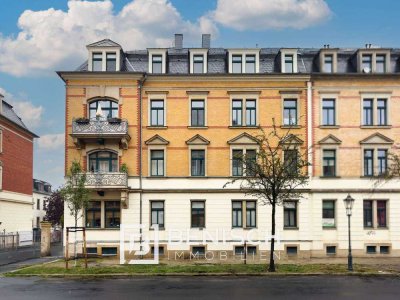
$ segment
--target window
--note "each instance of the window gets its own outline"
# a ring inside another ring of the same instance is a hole
[[[323,71],[326,73],[333,73],[333,55],[331,54],[325,54],[324,57],[324,67]]]
[[[205,176],[205,150],[191,150],[191,176]]]
[[[367,254],[376,254],[376,246],[374,245],[370,245],[366,247],[366,250]]]
[[[152,150],[150,151],[151,161],[151,176],[164,176],[164,150]]]
[[[47,208],[47,204],[48,200],[43,200],[43,210],[46,210]]]
[[[164,126],[164,100],[151,100],[150,126]]]
[[[242,73],[242,55],[232,55],[232,73]]]
[[[243,256],[244,254],[244,246],[235,246],[235,250],[233,251],[235,251],[235,255],[238,255]]]
[[[191,126],[196,127],[201,127],[205,126],[205,101],[203,100],[192,100],[191,103]]]
[[[322,125],[327,126],[332,126],[336,125],[336,121],[335,104],[335,99],[323,99],[322,104]]]
[[[323,228],[334,228],[336,224],[335,223],[335,201],[333,200],[323,200],[322,205],[323,203],[322,212],[322,224]]]
[[[204,55],[200,54],[200,55],[195,54],[197,55],[193,55],[193,73],[204,73]]]
[[[98,119],[102,120],[112,118],[117,118],[119,113],[118,104],[117,102],[109,100],[97,100],[89,103],[89,118],[92,119]],[[97,112],[99,108],[100,105],[101,108],[102,116],[97,116]]]
[[[106,56],[106,71],[116,71],[116,53],[107,53]]]
[[[154,225],[158,225],[160,229],[161,228],[164,228],[164,201],[152,201],[150,202],[151,206],[151,226]]]
[[[294,149],[288,149],[284,151],[284,165],[286,173],[291,176],[296,176],[298,173],[298,150]]]
[[[204,228],[205,226],[205,202],[203,201],[192,201],[191,204],[191,227],[194,228]]]
[[[384,55],[376,55],[376,70],[374,70],[378,73],[385,73],[386,69],[386,56]]]
[[[323,176],[328,177],[335,177],[336,175],[336,150],[323,150]]]
[[[101,249],[103,257],[104,256],[116,256],[117,254],[117,247],[102,247]]]
[[[163,73],[162,70],[162,55],[152,55],[152,73],[159,74]]]
[[[364,176],[373,176],[374,174],[373,168],[374,164],[374,157],[373,159],[374,154],[374,150],[370,149],[366,149],[365,151],[364,149]]]
[[[232,227],[234,228],[238,228],[243,226],[242,221],[243,217],[242,210],[242,201],[233,201],[232,204]]]
[[[372,55],[368,54],[369,55],[362,55],[362,65],[363,71],[370,72],[372,71]]]
[[[40,228],[40,217],[36,217],[36,227],[39,228]]]
[[[250,255],[256,255],[257,253],[257,247],[255,246],[247,246],[247,254]]]
[[[364,227],[369,228],[369,227],[373,227],[373,211],[372,209],[373,201],[369,200],[364,200],[363,205],[364,223]]]
[[[378,175],[382,175],[386,173],[387,169],[387,162],[388,158],[387,151],[386,149],[378,149],[377,153],[378,157],[377,156],[378,170]]]
[[[326,254],[331,255],[335,255],[336,253],[336,246],[326,246]]]
[[[294,73],[294,55],[290,54],[285,54],[284,57],[285,69],[285,73]]]
[[[256,126],[256,100],[246,100],[246,126]]]
[[[89,228],[100,228],[101,226],[101,201],[90,201],[86,210],[86,227]]]
[[[116,153],[105,151],[99,151],[93,153],[89,155],[89,168],[90,172],[98,172],[103,173],[114,172],[118,172],[118,157]]]
[[[256,56],[254,55],[246,55],[245,58],[246,59],[245,70],[246,73],[256,73]]]
[[[102,53],[97,53],[97,52],[92,54],[92,70],[95,71],[102,71]]]
[[[203,257],[205,256],[205,247],[203,246],[193,246],[191,251],[194,256]]]
[[[382,227],[385,228],[387,227],[386,208],[386,201],[378,200],[377,203],[377,223],[378,227]]]
[[[97,247],[88,247],[87,246],[86,251],[88,255],[97,255]]]
[[[256,202],[254,201],[246,201],[246,228],[255,228],[256,226]]]
[[[297,125],[297,99],[285,99],[284,102],[284,110],[283,115],[284,121],[283,125],[287,126]]]
[[[245,161],[246,159],[246,176],[255,176],[256,172],[257,164],[256,159],[257,161],[257,154],[256,150],[246,150]]]
[[[377,125],[382,126],[388,125],[387,118],[387,99],[377,99]]]
[[[242,100],[240,100],[234,99],[232,102],[232,126],[242,126],[242,111],[243,113],[242,106]]]
[[[389,254],[390,252],[390,247],[388,246],[380,246],[380,254]]]
[[[286,250],[287,255],[297,255],[298,249],[298,247],[296,246],[288,246],[287,245]]]
[[[284,228],[297,228],[297,202],[295,201],[285,201],[284,204]]]
[[[164,255],[165,251],[164,250],[164,246],[158,246],[158,254],[160,255]],[[155,248],[153,245],[151,248],[151,253],[153,256],[155,252]]]
[[[243,150],[234,149],[236,150],[232,150],[232,175],[235,176],[243,176]]]
[[[37,201],[36,205],[37,203],[36,208],[38,210],[40,210],[40,199],[37,199]]]
[[[373,99],[364,99],[363,102],[363,113],[364,119],[363,117],[364,122],[363,125],[373,125]]]
[[[108,228],[119,228],[120,226],[120,213],[121,215],[120,208],[120,201],[105,201],[105,227]]]

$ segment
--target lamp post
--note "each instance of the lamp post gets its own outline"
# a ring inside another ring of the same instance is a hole
[[[349,246],[348,247],[348,271],[353,271],[352,253],[351,244],[351,223],[350,221],[352,213],[352,210],[354,202],[355,199],[350,196],[350,194],[348,194],[348,195],[344,200],[344,202],[346,210],[346,214],[348,218],[348,242]]]

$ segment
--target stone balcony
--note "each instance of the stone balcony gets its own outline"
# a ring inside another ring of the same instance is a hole
[[[120,147],[127,150],[130,137],[128,131],[128,124],[127,120],[118,119],[102,120],[92,120],[81,118],[72,121],[72,131],[71,135],[77,148],[80,149],[82,148],[83,144],[91,142],[101,143],[104,139],[111,140],[115,140],[116,143],[119,143]]]
[[[112,172],[102,173],[98,172],[92,173],[88,172],[86,175],[86,185],[85,183],[86,188],[101,189],[126,189],[128,186],[128,177],[127,173],[121,172]]]

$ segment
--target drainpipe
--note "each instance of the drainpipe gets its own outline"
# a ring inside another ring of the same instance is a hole
[[[139,145],[138,149],[139,153],[139,195],[140,207],[139,211],[140,215],[140,225],[141,227],[143,222],[142,207],[142,132],[142,123],[143,119],[142,106],[142,96],[143,86],[147,78],[147,73],[144,73],[142,78],[139,81],[139,100],[138,98],[139,104],[139,125],[138,123],[139,129]],[[140,251],[142,251],[142,229],[140,226]]]
[[[307,123],[308,141],[307,139],[309,149],[306,151],[309,151],[308,162],[313,162],[314,151],[313,138],[313,107],[312,92],[313,88],[312,86],[312,82],[311,80],[307,82]],[[311,180],[313,176],[313,166],[311,165],[309,166],[308,167],[308,173]]]

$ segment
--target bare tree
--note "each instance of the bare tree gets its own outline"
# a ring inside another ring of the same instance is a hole
[[[291,133],[289,129],[284,131],[276,127],[273,119],[273,128],[267,134],[263,129],[259,135],[254,136],[257,141],[259,148],[256,153],[255,157],[244,154],[238,157],[234,157],[242,166],[243,169],[242,176],[234,178],[224,185],[225,187],[236,182],[240,182],[240,188],[245,194],[256,198],[261,205],[271,205],[272,209],[271,220],[271,248],[270,255],[269,272],[275,272],[274,252],[275,246],[276,222],[276,207],[283,204],[287,200],[299,199],[302,198],[302,188],[308,183],[307,168],[310,164],[308,160],[308,149],[304,149],[302,140],[297,136]]]

